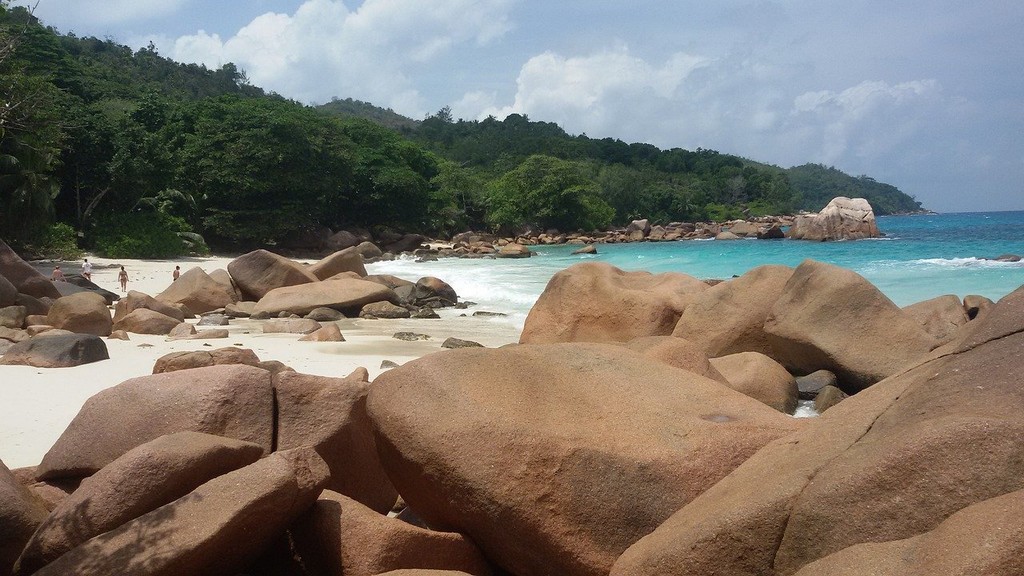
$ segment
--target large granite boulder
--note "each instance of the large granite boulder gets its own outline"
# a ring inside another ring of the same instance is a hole
[[[320,326],[321,327],[299,338],[299,341],[306,342],[344,342],[345,338],[337,324],[331,323]]]
[[[17,288],[0,273],[0,307],[6,307],[14,305],[18,294]]]
[[[274,424],[273,394],[270,371],[244,365],[223,365],[138,377],[104,390],[89,398],[64,432],[43,458],[36,473],[41,480],[91,475],[136,446],[170,433],[186,431],[201,432],[256,443],[268,454],[272,448]]]
[[[498,258],[530,258],[534,253],[525,245],[517,243],[510,243],[500,247],[500,248],[495,255]]]
[[[346,230],[341,230],[330,236],[326,241],[326,247],[332,250],[339,251],[354,247],[358,245],[362,242],[362,239],[351,232]]]
[[[818,241],[837,240],[852,240],[878,237],[882,236],[877,226],[872,208],[867,200],[862,198],[835,197],[816,215],[798,215],[786,236],[791,238]]]
[[[949,342],[954,338],[958,330],[969,321],[967,312],[959,298],[955,295],[944,295],[903,307],[904,312],[921,324],[925,331],[941,343]]]
[[[437,569],[456,570],[479,576],[488,576],[491,572],[489,566],[475,545],[461,534],[428,530],[382,515],[343,495],[325,490],[308,514],[303,516],[292,531],[304,559],[313,559],[324,568],[323,573],[350,576],[373,576],[395,569]]]
[[[388,512],[397,500],[397,493],[384,471],[379,459],[369,417],[366,412],[366,396],[370,386],[369,382],[358,378],[334,378],[286,372],[274,376],[274,384],[277,412],[277,448],[282,450],[304,446],[313,446],[331,469],[331,478],[327,487],[352,498],[380,513]]]
[[[301,265],[289,259],[265,250],[259,249],[238,257],[227,264],[227,271],[245,298],[243,299],[258,301],[273,289],[284,287],[316,282],[318,278]]]
[[[210,480],[184,496],[90,540],[68,552],[38,572],[37,576],[108,576],[114,574],[161,576],[189,574],[242,574],[274,539],[280,537],[291,524],[315,502],[327,479],[327,467],[311,448],[276,453],[245,467]]]
[[[730,387],[787,414],[792,414],[797,409],[799,390],[795,378],[781,365],[763,354],[756,352],[742,352],[711,359],[710,364],[725,377]]]
[[[51,298],[36,298],[27,294],[19,293],[15,300],[15,305],[24,306],[29,315],[39,315],[43,316],[47,315],[53,301]]]
[[[0,307],[0,327],[17,330],[26,327],[26,321],[28,317],[27,308],[23,306],[9,305]]]
[[[767,442],[797,430],[799,423],[752,399],[694,373],[654,362],[619,345],[587,343],[509,346],[498,349],[466,348],[429,355],[381,374],[371,387],[367,405],[377,433],[378,450],[385,469],[405,501],[432,527],[466,534],[483,549],[487,557],[518,576],[541,574],[605,574],[623,549],[649,532],[680,507],[717,482]]]
[[[413,301],[416,305],[423,306],[439,307],[452,306],[458,303],[458,295],[452,286],[446,282],[438,278],[429,276],[418,279],[413,290]]]
[[[62,290],[66,286],[74,286],[83,289],[83,291],[93,292],[103,297],[105,302],[108,306],[112,305],[121,298],[121,295],[100,287],[96,284],[79,274],[68,274],[65,281],[66,282],[53,284],[64,295],[68,295]]]
[[[795,576],[861,576],[867,574],[911,576],[970,576],[974,575],[997,576],[1016,576],[1021,574],[1021,559],[1024,552],[1024,490],[1020,490],[963,508],[945,520],[932,530],[909,538],[881,543],[867,543],[851,546],[805,566]]]
[[[0,274],[16,288],[17,292],[37,298],[49,298],[56,299],[62,296],[49,279],[26,262],[19,256],[4,242],[0,239]]]
[[[113,329],[138,334],[167,335],[183,321],[147,308],[138,308],[114,321]]]
[[[274,333],[297,334],[310,334],[319,330],[323,327],[320,323],[314,320],[306,318],[278,318],[267,320],[262,322],[262,332],[267,334]]]
[[[383,255],[382,249],[372,242],[367,240],[360,242],[354,249],[362,255],[364,259],[379,258]]]
[[[236,301],[236,297],[232,291],[206,273],[202,268],[194,267],[184,272],[162,292],[155,297],[159,301],[168,303],[183,304],[193,313],[201,314],[224,307]]]
[[[47,518],[47,511],[43,503],[21,484],[2,461],[0,461],[0,574],[9,575],[20,553],[37,528]]]
[[[841,388],[850,392],[863,389],[895,373],[908,363],[919,359],[939,344],[915,319],[904,312],[867,280],[852,271],[828,264],[806,259],[795,271],[785,286],[782,295],[774,304],[764,326],[772,351],[770,355],[794,374],[806,374],[825,368],[836,374]]]
[[[89,539],[114,529],[129,521],[181,497],[213,478],[250,464],[259,459],[264,449],[256,444],[195,432],[181,432],[163,436],[132,449],[84,481],[81,486],[59,504],[38,528],[22,553],[15,574],[28,576]]]
[[[407,233],[392,240],[381,237],[383,250],[395,254],[412,251],[420,248],[427,238],[421,234],[411,233]]]
[[[622,345],[648,358],[659,361],[668,365],[693,372],[710,379],[729,385],[728,380],[716,369],[712,365],[704,351],[697,345],[687,340],[670,336],[648,336],[637,338],[621,344]]]
[[[181,370],[219,365],[243,364],[256,367],[260,365],[260,360],[252,350],[230,346],[211,350],[182,351],[169,353],[157,359],[153,368],[153,374],[157,374]]]
[[[791,574],[809,563],[858,544],[888,542],[930,532],[958,510],[1024,488],[1024,459],[1019,456],[1024,439],[1024,399],[1020,385],[1024,371],[1017,357],[1024,344],[1024,289],[1018,289],[991,309],[969,333],[957,338],[944,353],[938,351],[883,381],[841,402],[801,431],[765,447],[727,477],[681,509],[654,532],[627,550],[616,563],[611,576],[670,575],[717,573],[738,575]]]
[[[28,339],[17,342],[6,351],[0,359],[0,365],[25,365],[43,368],[60,368],[77,366],[109,359],[109,353],[102,338],[91,334],[78,334],[54,330],[41,333]]]
[[[57,328],[67,330],[71,332],[101,336],[109,336],[113,325],[110,312],[103,297],[92,292],[82,292],[60,298],[52,305],[47,316],[47,324]]]
[[[244,301],[244,297],[237,285],[225,269],[215,269],[208,274],[210,278],[219,284],[223,289],[229,293],[235,302],[239,302]]]
[[[388,301],[397,303],[398,299],[394,291],[378,283],[352,278],[340,278],[299,285],[277,288],[269,292],[259,300],[254,308],[254,315],[262,312],[274,315],[283,312],[302,316],[319,307],[326,307],[338,310],[354,318],[363,305],[373,302]]]
[[[670,335],[684,310],[700,293],[708,289],[707,284],[685,274],[669,273],[654,275],[644,271],[627,272],[605,263],[597,262],[587,262],[574,265],[554,275],[528,314],[520,339],[520,343],[544,343],[581,341],[604,342],[625,342],[641,336]]]
[[[738,277],[718,284],[696,296],[683,312],[673,331],[673,336],[686,339],[701,347],[709,357],[723,356],[741,352],[757,352],[771,356],[772,350],[763,327],[774,303],[782,294],[784,288],[794,270],[788,266],[767,265],[755,268]]]
[[[138,309],[144,309],[154,311],[177,320],[179,323],[185,321],[185,315],[181,309],[173,305],[155,298],[139,291],[130,290],[125,297],[120,299],[115,306],[114,312],[113,321],[116,324],[128,315]]]
[[[308,267],[308,271],[321,280],[325,280],[343,272],[354,272],[364,278],[367,274],[363,261],[362,255],[353,247],[349,247],[333,253],[313,264]]]
[[[390,570],[382,573],[377,576],[475,576],[459,570],[431,570],[427,568],[405,568],[400,570]]]
[[[359,318],[378,319],[395,319],[410,318],[412,314],[407,308],[385,301],[381,301],[368,304],[362,307],[359,313]]]

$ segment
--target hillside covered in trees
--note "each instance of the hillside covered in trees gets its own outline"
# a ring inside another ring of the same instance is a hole
[[[447,108],[419,122],[364,102],[337,99],[320,107],[305,106],[250,84],[244,73],[231,63],[215,70],[162,58],[152,46],[136,51],[108,40],[59,34],[24,10],[0,0],[0,238],[24,250],[37,252],[79,246],[113,256],[168,256],[184,252],[189,233],[200,233],[214,248],[248,248],[274,244],[316,227],[359,228],[445,235],[472,228],[510,231],[524,228],[597,229],[645,216],[657,222],[716,219],[821,208],[833,195],[867,196],[880,212],[919,210],[920,204],[888,185],[812,165],[786,170],[710,150],[659,149],[651,145],[569,135],[557,125],[513,114],[503,120],[455,121]]]

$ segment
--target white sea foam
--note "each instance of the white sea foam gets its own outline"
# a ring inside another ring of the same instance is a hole
[[[912,260],[905,263],[914,266],[954,268],[1015,268],[1024,267],[1024,260],[1016,262],[1005,262],[987,259],[972,257],[964,258],[932,258]]]
[[[798,406],[793,415],[794,418],[809,418],[816,417],[820,415],[814,407],[814,400],[798,400]]]

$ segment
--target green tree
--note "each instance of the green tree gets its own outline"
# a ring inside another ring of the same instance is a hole
[[[562,230],[591,230],[606,227],[611,221],[615,212],[599,195],[599,189],[593,181],[585,177],[582,165],[548,156],[535,155],[528,158],[516,168],[489,185],[488,196],[490,211],[487,218],[489,223],[496,228],[511,228],[523,225],[536,225],[542,228],[556,228]]]
[[[31,13],[23,8],[8,9],[8,2],[0,2],[0,92],[3,98],[0,102],[0,207],[3,213],[1,235],[16,245],[40,236],[48,227],[54,216],[54,201],[59,191],[59,184],[52,174],[59,163],[59,154],[63,134],[60,122],[64,96],[47,75],[33,69],[31,57],[42,58],[52,47],[47,36],[39,31],[40,26]]]

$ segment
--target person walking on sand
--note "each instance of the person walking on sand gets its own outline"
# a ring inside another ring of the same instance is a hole
[[[51,276],[51,281],[58,281],[63,282],[66,280],[64,274],[59,265],[54,267]]]
[[[175,268],[172,274],[172,281],[176,281],[180,276],[180,266],[175,266]]]
[[[121,265],[119,273],[118,278],[122,291],[122,292],[126,292],[126,289],[128,281],[128,275],[123,265]]]
[[[92,265],[88,260],[89,259],[84,259],[84,262],[82,266],[82,275],[86,280],[91,281]]]

